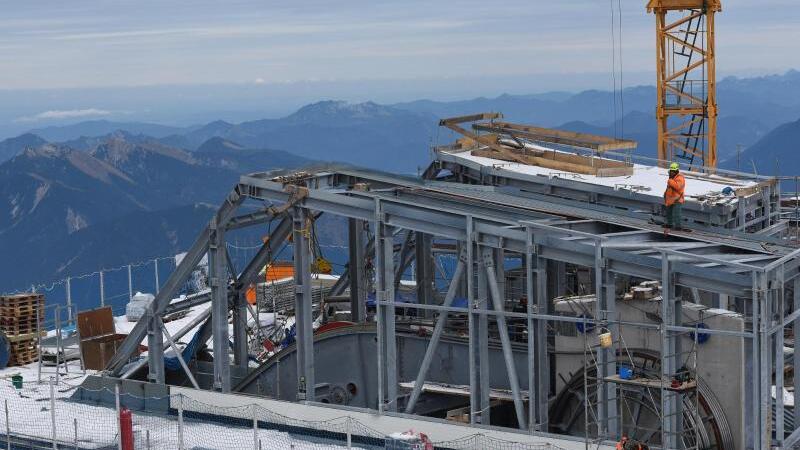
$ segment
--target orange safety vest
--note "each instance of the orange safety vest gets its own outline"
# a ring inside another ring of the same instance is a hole
[[[685,202],[684,196],[685,184],[685,178],[679,173],[673,177],[668,179],[667,184],[667,188],[664,195],[666,206],[670,206],[677,202],[681,204]]]

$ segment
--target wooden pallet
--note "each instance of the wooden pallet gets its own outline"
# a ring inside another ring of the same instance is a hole
[[[0,318],[0,330],[10,336],[28,334],[37,332],[37,321],[35,317],[33,318],[28,318],[20,320],[9,320],[5,318]],[[40,323],[43,322],[43,318],[39,318],[41,319]]]
[[[29,364],[38,360],[39,352],[37,341],[34,336],[34,339],[17,340],[9,342],[10,350],[10,355],[9,366],[17,366]]]
[[[44,303],[44,296],[40,294],[15,294],[17,295],[5,296],[0,296],[0,307],[14,307],[26,305],[39,305]]]

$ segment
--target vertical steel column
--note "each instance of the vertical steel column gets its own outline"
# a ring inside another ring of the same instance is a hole
[[[234,363],[239,367],[246,370],[248,366],[248,342],[247,327],[248,315],[247,311],[248,304],[245,296],[247,287],[248,286],[244,285],[237,291],[234,301],[233,316],[233,345]]]
[[[466,252],[465,273],[467,290],[468,312],[468,341],[470,393],[470,423],[475,424],[480,422],[481,406],[480,408],[481,399],[479,383],[479,378],[480,362],[478,356],[479,341],[478,326],[479,316],[472,311],[478,307],[475,297],[475,250],[473,234],[473,220],[471,216],[467,216],[465,225],[466,231],[466,240],[464,245]]]
[[[535,319],[533,318],[534,310],[534,299],[535,295],[534,282],[534,253],[533,239],[530,227],[525,227],[526,241],[525,253],[523,261],[525,273],[526,311],[527,315],[526,329],[527,331],[527,360],[529,401],[528,402],[528,426],[529,432],[539,431],[539,426],[537,414],[535,391],[536,379],[535,374],[535,370],[538,364],[536,362],[536,351],[535,346],[536,340],[533,332]]]
[[[209,260],[209,276],[211,288],[212,310],[212,321],[214,381],[213,385],[214,389],[224,392],[229,392],[231,387],[228,318],[229,305],[228,300],[228,272],[226,258],[226,245],[224,225],[218,223],[215,215],[210,224],[212,233],[210,239],[208,252]]]
[[[155,312],[152,302],[147,309],[147,315],[148,327],[147,331],[148,351],[148,381],[154,383],[165,384],[163,334],[159,321],[159,317]]]
[[[532,401],[536,403],[535,407],[537,412],[536,422],[543,431],[548,429],[549,418],[548,399],[550,391],[550,363],[548,351],[547,321],[538,319],[533,321],[533,337],[536,356],[534,393],[532,395]],[[549,305],[548,288],[547,260],[538,256],[534,259],[535,299],[534,313],[547,314]]]
[[[508,332],[508,327],[506,319],[504,315],[498,313],[495,318],[499,334],[509,382],[519,428],[524,429],[527,427],[524,408],[520,391],[518,377],[513,357],[513,352]],[[502,253],[487,248],[483,255],[483,261],[486,273],[490,295],[493,301],[494,311],[501,313],[505,311],[505,296],[500,290],[496,276],[497,267],[495,266],[502,262],[493,260]]]
[[[294,270],[295,292],[295,319],[297,351],[298,400],[315,401],[315,387],[313,341],[313,300],[312,296],[310,267],[311,263],[309,235],[310,231],[307,222],[307,211],[302,208],[295,208],[292,213],[293,227]]]
[[[616,384],[604,381],[608,377],[617,373],[615,349],[598,346],[597,351],[598,369],[598,412],[597,416],[598,426],[603,428],[598,429],[598,435],[607,439],[619,436],[617,422]],[[594,275],[596,300],[594,318],[602,322],[608,329],[614,339],[621,339],[618,327],[613,316],[615,312],[615,275],[607,269],[607,265],[603,256],[602,241],[598,239],[595,243],[595,260]]]
[[[478,392],[480,407],[478,414],[481,424],[488,425],[491,423],[490,399],[490,382],[489,337],[488,315],[484,312],[477,314],[477,334],[476,339],[477,343],[478,379]],[[475,245],[478,252],[476,264],[477,264],[477,291],[476,308],[485,311],[489,309],[489,301],[488,284],[486,272],[483,268],[484,251],[479,245]]]
[[[661,418],[662,447],[672,449],[678,449],[681,442],[679,434],[682,422],[680,393],[667,389],[665,384],[670,382],[678,370],[678,355],[680,347],[680,342],[673,332],[668,330],[667,326],[679,325],[681,318],[681,309],[680,302],[676,297],[674,276],[667,252],[661,252],[662,264],[662,298],[661,313],[662,317],[661,338]]]
[[[415,232],[415,276],[417,283],[417,293],[418,303],[428,305],[433,304],[434,298],[434,283],[435,269],[432,251],[432,237],[425,233],[419,232]],[[424,309],[423,314],[430,316],[431,312]]]
[[[755,272],[758,302],[753,306],[759,308],[759,316],[758,327],[753,329],[759,336],[758,358],[756,360],[758,365],[759,401],[760,412],[759,417],[759,436],[757,448],[764,449],[769,449],[771,445],[772,425],[771,417],[772,395],[771,396],[772,374],[769,327],[771,316],[772,294],[771,290],[773,281],[768,277],[772,274]]]
[[[793,280],[792,312],[800,310],[800,277],[795,277]],[[800,318],[793,321],[793,335],[794,349],[800,349]],[[800,374],[800,351],[794,351],[792,359],[793,374]],[[800,376],[793,376],[794,393],[800,393]],[[800,428],[800,422],[796,418],[792,432]],[[796,405],[794,411],[800,411],[800,409]]]
[[[773,335],[774,354],[773,361],[773,367],[775,379],[776,392],[775,409],[775,432],[776,440],[773,446],[782,447],[785,434],[785,407],[783,399],[784,379],[784,356],[783,352],[784,340],[784,327],[781,326]],[[782,323],[784,315],[785,299],[784,267],[780,266],[778,271],[776,271],[776,284],[773,291],[776,295],[773,301],[773,324],[777,325]]]
[[[351,321],[357,323],[365,321],[366,317],[366,305],[367,291],[365,281],[365,247],[364,230],[365,222],[357,219],[348,218],[349,256],[349,260],[348,267],[350,286]]]
[[[394,284],[394,252],[393,231],[391,226],[384,224],[384,217],[379,204],[376,216],[376,243],[375,247],[377,266],[376,298],[378,303],[395,303]],[[379,352],[383,351],[386,380],[386,408],[390,411],[397,411],[397,391],[398,387],[397,380],[397,350],[395,328],[395,307],[387,305],[381,308],[381,326],[383,330],[383,340]]]

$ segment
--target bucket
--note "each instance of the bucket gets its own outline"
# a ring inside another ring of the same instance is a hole
[[[23,379],[22,375],[18,374],[11,376],[12,384],[16,389],[22,389],[23,385]]]
[[[599,340],[600,346],[604,348],[608,348],[612,347],[613,342],[612,341],[612,336],[609,330],[604,332],[599,335]]]
[[[619,369],[619,375],[621,379],[625,380],[629,380],[633,378],[633,372],[632,368],[625,366],[621,366]]]

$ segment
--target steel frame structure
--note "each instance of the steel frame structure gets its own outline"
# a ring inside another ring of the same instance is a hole
[[[752,369],[747,372],[747,398],[741,400],[746,418],[754,427],[744,432],[749,447],[763,449],[774,446],[770,388],[773,373],[780,393],[783,387],[783,328],[795,327],[795,346],[800,349],[800,251],[777,244],[767,247],[755,239],[708,233],[692,236],[669,236],[622,215],[596,216],[591,210],[564,207],[557,201],[541,201],[482,187],[435,183],[367,171],[337,169],[279,177],[265,173],[243,176],[152,303],[151,310],[154,317],[210,301],[210,315],[203,315],[202,342],[213,338],[214,360],[214,389],[229,393],[232,383],[227,316],[232,311],[235,321],[248,313],[242,295],[279,244],[293,235],[296,290],[298,400],[315,401],[315,368],[307,218],[325,213],[349,219],[351,244],[356,246],[348,273],[353,305],[363,312],[364,269],[358,263],[359,248],[373,251],[375,266],[376,319],[378,334],[378,413],[391,415],[402,408],[411,412],[425,380],[426,363],[421,367],[411,396],[401,395],[398,389],[396,307],[440,313],[425,358],[429,363],[448,314],[465,311],[450,304],[455,291],[463,286],[468,300],[470,423],[489,425],[489,376],[488,351],[491,322],[496,323],[519,427],[535,434],[548,432],[548,401],[551,393],[547,324],[553,322],[584,322],[588,319],[556,315],[551,306],[553,281],[560,278],[551,268],[571,264],[593,268],[599,307],[607,308],[607,316],[589,320],[599,326],[626,325],[615,313],[612,279],[622,276],[661,281],[676,310],[661,324],[634,324],[662,331],[662,355],[675,355],[676,333],[697,332],[697,327],[682,325],[677,319],[683,301],[676,293],[675,286],[731,296],[744,302],[749,325],[743,332],[703,328],[703,333],[746,340]],[[405,230],[417,237],[458,242],[458,268],[442,304],[432,298],[423,303],[399,302],[394,293],[399,270],[407,258],[395,256],[395,239],[397,230]],[[147,364],[149,381],[164,384],[163,349],[159,320],[139,321],[107,367],[107,375],[125,378]],[[238,272],[226,258],[225,231],[241,227],[258,225],[275,218],[281,221],[246,268]],[[503,261],[512,255],[524,261],[528,306],[525,312],[508,311],[505,307]],[[211,293],[171,302],[179,288],[206,252],[210,255]],[[526,377],[517,378],[505,321],[511,318],[525,321],[528,332]],[[246,333],[235,325],[233,335],[234,362],[246,371]],[[150,344],[150,357],[125,370],[145,334]],[[778,394],[774,426],[778,442],[784,437],[784,404]],[[277,205],[236,217],[237,210],[248,199]],[[371,245],[358,236],[366,223],[376,235]],[[613,405],[599,407],[600,421],[612,420]],[[799,429],[790,431],[784,445],[800,441]],[[598,349],[598,358],[606,362],[613,358],[606,349]],[[663,429],[673,431],[679,424],[665,419]],[[192,328],[188,326],[170,338],[175,341]],[[794,366],[800,369],[800,354],[795,353]],[[800,393],[800,376],[794,381]],[[783,301],[791,291],[792,302]],[[523,391],[527,387],[527,409]]]

